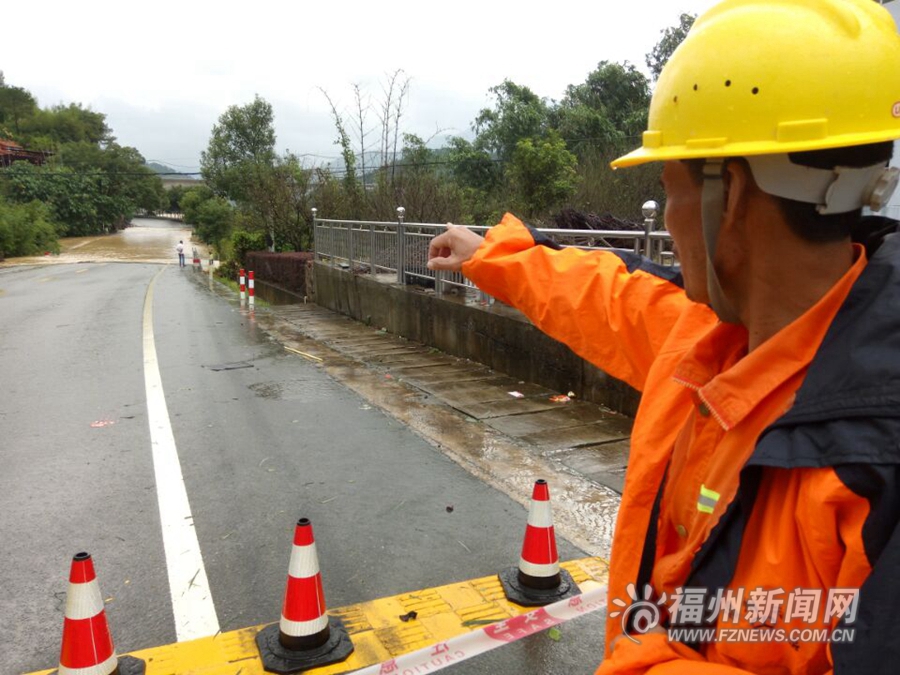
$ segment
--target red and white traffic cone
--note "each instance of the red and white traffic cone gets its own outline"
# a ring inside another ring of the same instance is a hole
[[[245,299],[245,271],[242,267],[239,271],[239,281],[240,297],[241,305],[243,306]]]
[[[248,287],[249,297],[249,308],[254,308],[255,301],[254,278],[254,272],[249,270],[249,283]]]
[[[296,525],[287,583],[280,622],[268,626],[258,633],[256,638],[265,670],[281,673],[289,673],[338,662],[346,659],[353,650],[353,645],[340,619],[327,616],[321,577],[312,527],[309,519],[301,518]]]
[[[142,660],[131,657],[117,658],[106,618],[104,605],[90,554],[81,552],[74,556],[71,568],[66,604],[61,651],[58,671],[59,675],[136,675],[145,673],[145,665]]]
[[[570,574],[559,565],[548,485],[545,480],[540,479],[535,482],[522,551],[518,567],[507,568],[498,575],[508,600],[524,606],[541,606],[578,594],[579,590]]]

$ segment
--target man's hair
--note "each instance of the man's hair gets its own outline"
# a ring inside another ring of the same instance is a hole
[[[817,205],[774,196],[788,225],[793,233],[800,238],[810,243],[827,243],[850,238],[852,229],[858,222],[861,216],[861,208],[844,213],[823,215],[816,210]],[[832,169],[838,166],[858,168],[887,163],[891,159],[893,152],[893,143],[889,141],[878,143],[812,151],[788,153],[789,160],[797,165],[822,169]],[[697,184],[702,185],[704,159],[686,160],[690,173]]]

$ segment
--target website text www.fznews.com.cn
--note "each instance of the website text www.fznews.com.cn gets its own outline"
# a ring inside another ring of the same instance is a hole
[[[671,628],[667,630],[669,641],[687,643],[733,642],[754,643],[853,643],[855,636],[856,628],[814,628],[796,629],[774,628]]]

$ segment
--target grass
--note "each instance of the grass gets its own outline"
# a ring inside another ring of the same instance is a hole
[[[231,290],[237,294],[240,292],[239,283],[231,278],[225,277],[214,276],[215,280],[231,289]],[[270,304],[258,296],[255,296],[254,303],[256,307],[269,307]]]

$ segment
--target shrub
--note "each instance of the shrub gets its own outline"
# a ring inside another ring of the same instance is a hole
[[[11,204],[0,198],[0,260],[5,256],[22,256],[33,255],[48,251],[56,253],[59,249],[57,232],[50,222],[49,209],[42,203],[35,201],[23,204]]]
[[[262,251],[266,249],[265,236],[262,232],[249,232],[242,230],[237,230],[232,233],[231,240],[231,255],[230,260],[234,261],[241,267],[246,267],[246,256],[249,251]]]

